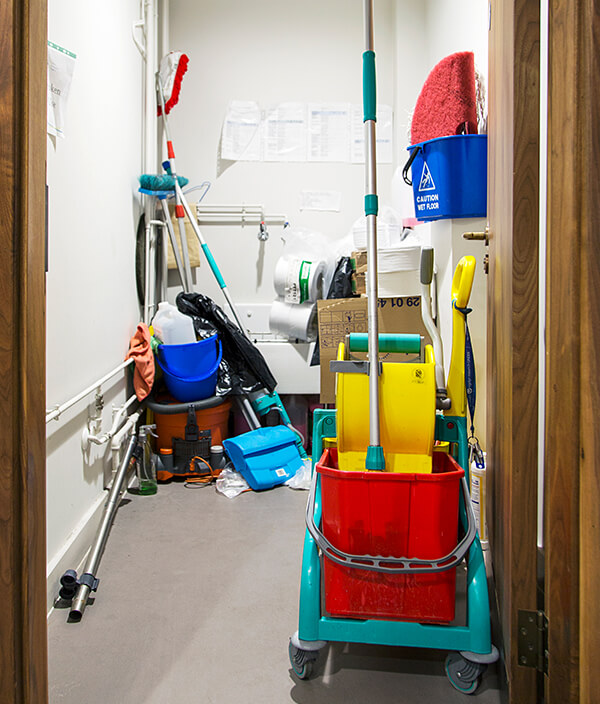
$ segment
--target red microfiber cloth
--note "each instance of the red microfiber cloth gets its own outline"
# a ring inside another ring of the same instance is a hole
[[[411,126],[411,145],[440,137],[465,133],[477,134],[476,87],[474,57],[473,52],[458,52],[443,59],[433,68],[426,80],[416,103]]]
[[[125,359],[133,358],[135,366],[133,381],[135,393],[140,402],[148,396],[153,386],[155,374],[155,369],[154,356],[151,347],[151,337],[148,326],[143,323],[138,324],[135,334],[131,337],[129,349]]]

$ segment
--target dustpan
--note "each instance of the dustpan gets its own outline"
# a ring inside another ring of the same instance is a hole
[[[269,489],[282,484],[292,477],[303,465],[303,461],[298,450],[296,442],[296,434],[290,429],[285,426],[275,426],[256,429],[227,440],[223,442],[225,449],[235,468],[246,480],[254,491]]]

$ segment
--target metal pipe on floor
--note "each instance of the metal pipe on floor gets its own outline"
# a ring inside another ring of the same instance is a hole
[[[73,600],[69,616],[70,620],[78,622],[82,618],[90,592],[97,590],[98,580],[95,575],[102,555],[120,498],[121,491],[124,484],[129,466],[137,441],[135,429],[131,436],[125,455],[112,485],[104,510],[100,525],[86,561],[85,572],[80,576],[78,589]]]

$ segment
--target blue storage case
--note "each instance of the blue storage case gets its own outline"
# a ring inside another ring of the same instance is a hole
[[[285,426],[277,426],[257,429],[223,441],[224,446],[235,468],[246,480],[251,488],[256,491],[271,488],[282,484],[292,477],[304,465],[296,444],[296,434]]]
[[[487,135],[474,134],[441,137],[412,145],[407,149],[411,154],[403,172],[404,180],[413,187],[415,210],[415,217],[421,221],[431,221],[454,218],[485,217],[487,212]],[[412,166],[412,180],[408,178],[408,170]]]

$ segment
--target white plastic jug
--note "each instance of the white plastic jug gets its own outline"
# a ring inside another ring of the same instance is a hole
[[[180,312],[176,307],[165,301],[159,303],[157,312],[154,317],[152,323],[154,330],[154,335],[164,344],[184,344],[196,342],[196,335],[194,329],[192,318]]]

